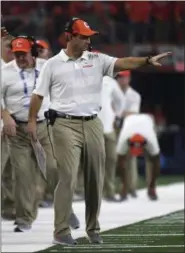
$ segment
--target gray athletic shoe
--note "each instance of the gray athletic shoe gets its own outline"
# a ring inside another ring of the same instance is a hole
[[[55,236],[53,242],[53,244],[66,245],[71,245],[69,246],[73,245],[76,245],[77,243],[77,241],[73,239],[71,235],[69,234],[70,235]]]
[[[78,229],[80,226],[80,222],[76,215],[73,213],[71,213],[70,220],[70,227],[73,229]]]
[[[94,232],[88,232],[88,239],[90,243],[95,244],[102,244],[103,242],[103,241],[100,235],[98,234],[100,233]]]
[[[26,232],[30,230],[31,230],[31,225],[22,225],[16,224],[18,225],[14,228],[14,232]]]

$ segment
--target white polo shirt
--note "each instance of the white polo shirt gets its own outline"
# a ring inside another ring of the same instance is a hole
[[[125,112],[131,112],[138,113],[140,112],[141,100],[141,95],[131,87],[128,87],[128,88],[125,93],[124,91],[125,97]]]
[[[1,68],[6,65],[6,63],[1,57]]]
[[[121,155],[123,155],[127,153],[128,149],[128,145],[127,140],[135,134],[139,134],[143,136],[146,139],[147,143],[146,147],[148,151],[151,155],[157,155],[160,151],[159,144],[157,138],[157,136],[155,130],[155,126],[153,118],[150,115],[146,114],[133,114],[126,117],[119,136],[117,147],[117,153]]]
[[[116,80],[106,75],[103,79],[102,98],[102,108],[99,114],[98,115],[102,122],[104,127],[104,133],[112,133],[114,130],[113,125],[115,118],[115,116],[120,116],[123,112],[125,105],[125,98],[123,93],[121,89]],[[113,109],[114,106],[114,111]]]
[[[32,92],[41,96],[47,96],[49,92],[51,101],[50,108],[60,112],[65,113],[70,115],[83,116],[88,116],[93,114],[97,114],[100,110],[101,106],[101,94],[103,77],[104,75],[113,76],[114,65],[117,59],[100,53],[94,53],[85,51],[81,57],[76,60],[70,59],[62,49],[61,52],[55,56],[49,59],[44,65],[41,72],[37,82],[36,89]]]
[[[6,65],[6,63],[1,57],[1,68]],[[1,118],[1,122],[0,131],[2,131],[3,127],[3,121]],[[2,100],[1,103],[1,105],[4,109],[4,104]]]
[[[7,64],[3,59],[2,57],[1,60],[1,70],[2,68],[3,67]],[[4,104],[2,100],[1,103],[1,105],[4,109]],[[2,126],[3,122],[1,119],[1,124]]]
[[[4,103],[5,108],[9,111],[10,114],[14,116],[17,120],[26,121],[28,120],[28,116],[30,100],[34,87],[35,79],[36,76],[35,69],[37,70],[38,76],[39,74],[41,69],[46,60],[38,58],[36,60],[36,67],[34,70],[34,68],[26,69],[23,71],[24,80],[23,81],[20,74],[21,70],[17,65],[15,60],[12,61],[6,64],[2,69],[2,99]],[[44,111],[48,110],[49,106],[49,101],[48,97],[43,100],[42,106],[38,114],[38,120],[43,120],[44,118]],[[25,84],[27,89],[27,94],[25,91]]]

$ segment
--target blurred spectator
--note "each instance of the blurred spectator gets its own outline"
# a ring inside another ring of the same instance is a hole
[[[78,1],[74,1],[76,2],[71,1],[69,4],[69,15],[72,16],[78,16],[81,12],[81,14],[85,13],[86,9],[85,4],[84,6],[84,2]]]
[[[115,24],[115,30],[116,36],[119,41],[123,42],[123,43],[128,41],[129,32],[129,28],[128,23],[129,25],[129,20],[127,14],[125,10],[125,7],[123,2],[113,2],[109,7],[110,13],[109,11],[110,18],[112,18],[114,20]]]
[[[183,2],[178,1],[176,2],[175,2],[174,19],[176,26],[176,34],[175,34],[178,39],[178,41],[180,44],[184,44],[185,42],[185,31],[184,33],[185,27],[185,2],[181,1]]]
[[[4,63],[7,63],[14,59],[14,56],[11,49],[11,39],[13,38],[9,37],[3,37],[5,38],[1,38],[1,68],[3,64],[2,63],[2,59]]]
[[[109,16],[109,6],[106,2],[92,1],[87,1],[81,2],[70,2],[69,9],[70,16],[76,16],[83,19],[83,20],[87,21],[93,29],[99,31],[100,35],[99,38],[95,38],[96,43],[100,43],[99,39],[100,40],[105,43],[109,43],[114,42],[114,33],[113,35],[114,26],[112,23],[112,21]]]
[[[56,2],[56,3],[53,7],[50,14],[52,17],[53,24],[52,25],[52,29],[54,30],[54,34],[55,38],[59,36],[64,30],[64,27],[66,23],[69,19],[69,13],[65,10],[69,8],[69,4],[65,2],[64,3],[58,2]]]
[[[61,48],[65,48],[66,47],[66,43],[65,34],[63,33],[62,32],[58,39],[58,42]]]
[[[127,42],[140,43],[151,42],[151,38],[156,43],[164,42],[167,43],[179,41],[182,44],[184,40],[185,3],[180,1],[176,2],[162,1],[114,1],[112,2],[96,1],[29,1],[25,2],[17,1],[3,1],[1,5],[6,27],[12,35],[25,34],[46,37],[53,48],[56,54],[64,44],[65,45],[62,34],[64,30],[64,25],[72,16],[76,16],[85,20],[92,26],[92,28],[100,32],[100,36],[95,37],[94,43],[96,48],[100,43],[111,44],[115,44],[120,41],[124,43]]]
[[[150,1],[125,1],[124,3],[126,12],[129,18],[130,24],[130,30],[129,41],[139,43],[146,42],[146,41],[148,37],[148,33],[150,18],[151,9],[151,5]]]
[[[39,58],[46,59],[46,60],[50,58],[52,55],[52,54],[49,44],[46,40],[38,39],[40,40],[36,40],[37,46],[38,46]]]
[[[174,47],[173,50],[173,54],[172,58],[173,60],[173,64],[176,70],[179,71],[185,71],[185,61],[184,48],[184,44],[180,43],[182,44],[177,47]]]
[[[160,104],[156,104],[158,105],[155,105],[154,112],[154,116],[156,125],[156,129],[159,136],[163,131],[164,133],[166,126],[166,119],[163,112],[162,107]]]
[[[173,2],[165,1],[152,1],[151,4],[152,7],[151,12],[153,23],[154,42],[162,42],[169,43],[169,42],[171,31],[172,26],[171,25],[173,14]]]

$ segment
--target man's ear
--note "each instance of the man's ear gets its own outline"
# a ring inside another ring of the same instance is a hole
[[[67,32],[65,32],[65,37],[67,42],[71,41],[72,39],[72,34]]]

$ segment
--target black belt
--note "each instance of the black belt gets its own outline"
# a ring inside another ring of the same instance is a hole
[[[58,114],[57,112],[57,118],[64,118],[65,119],[76,120],[74,119],[79,120],[87,121],[95,119],[97,116],[97,114],[96,114],[89,116],[78,116],[63,114]]]
[[[19,124],[28,124],[28,121],[22,121],[15,119],[16,123]],[[45,122],[45,120],[38,120],[40,121],[37,121],[35,122],[39,124]]]
[[[23,121],[16,119],[13,115],[12,117],[15,121],[17,124],[28,124],[28,121]],[[42,123],[45,122],[45,118],[44,120],[40,120],[36,122],[38,123]]]

